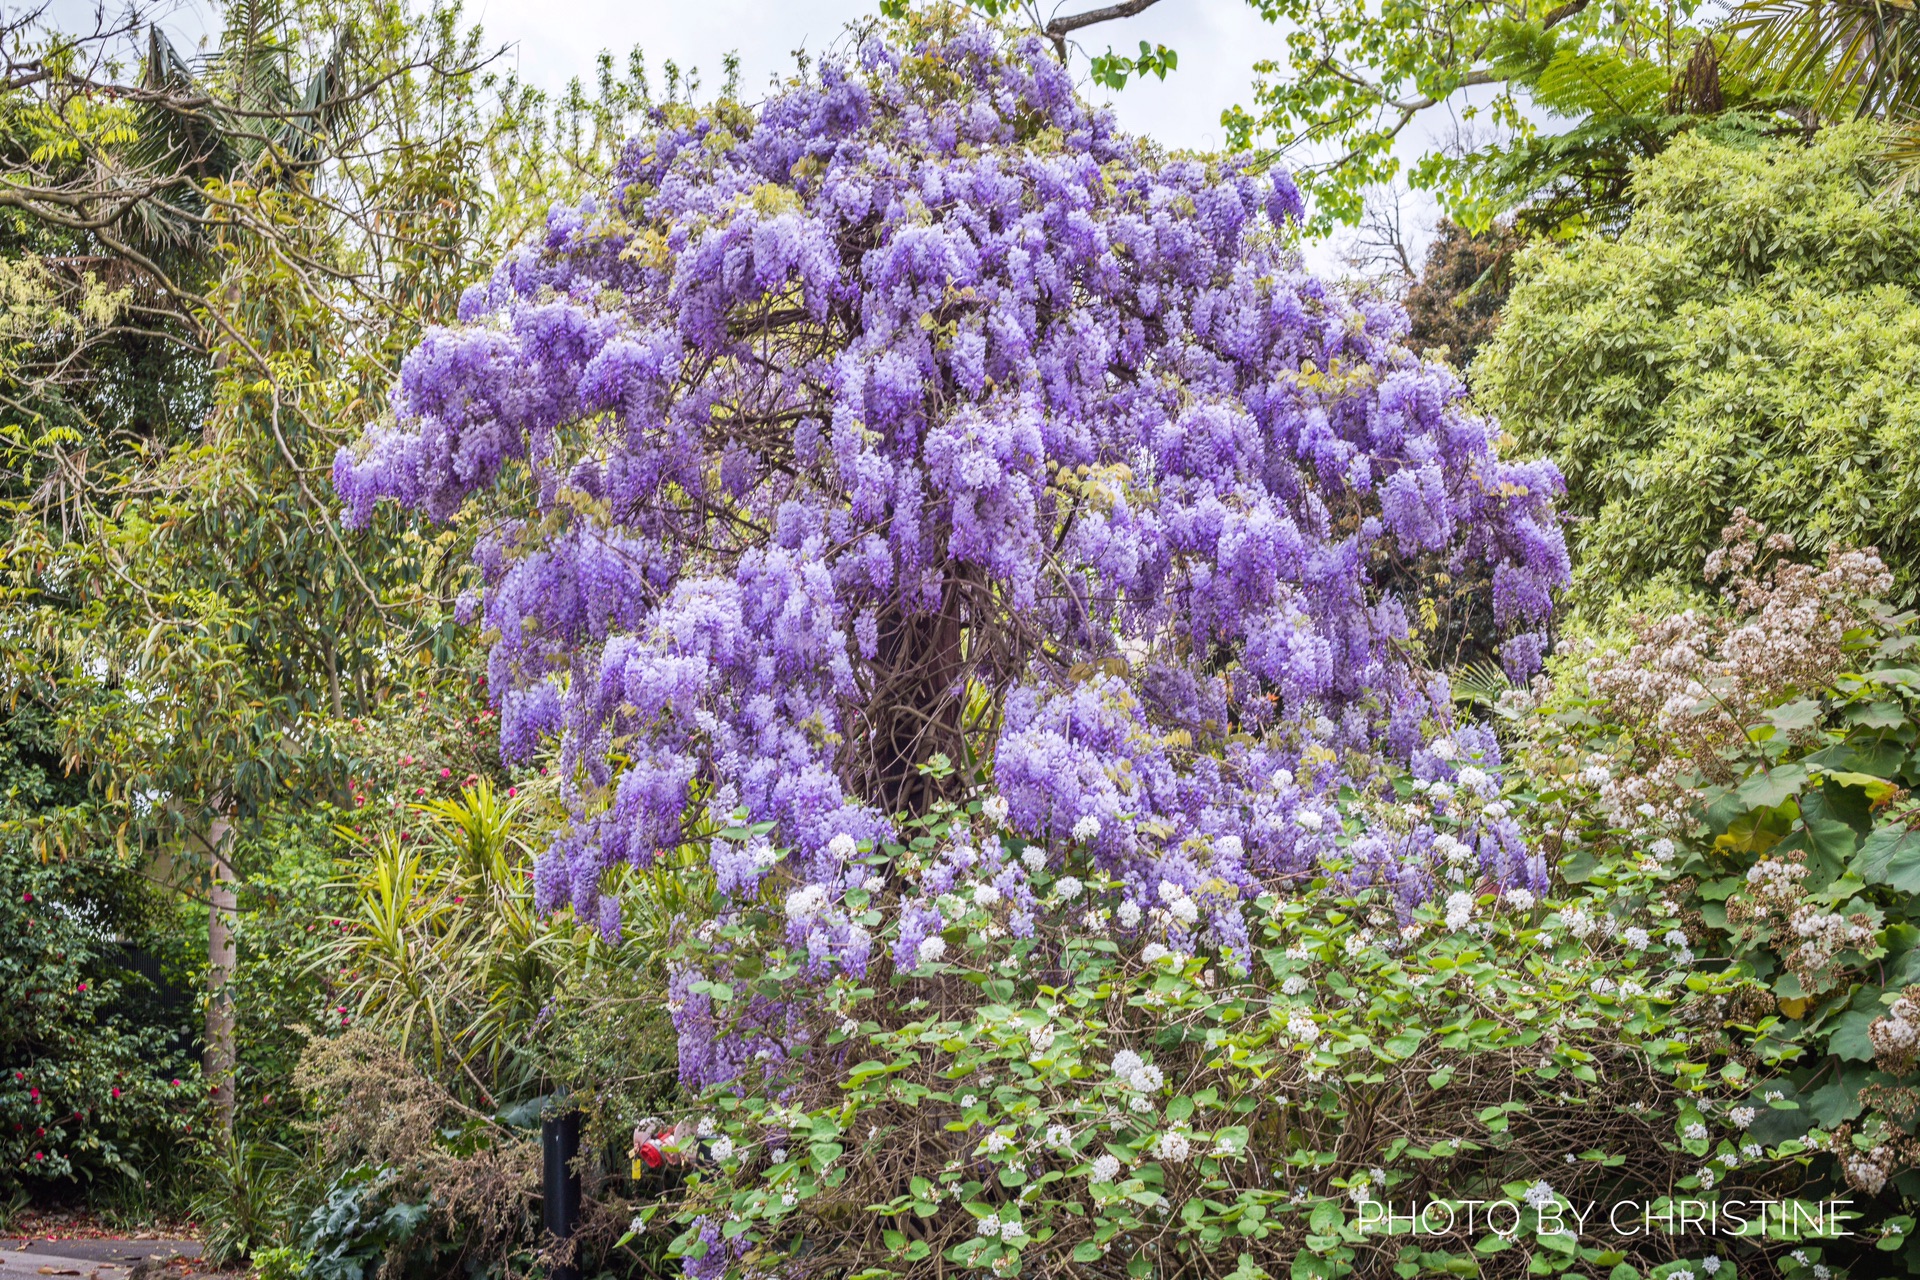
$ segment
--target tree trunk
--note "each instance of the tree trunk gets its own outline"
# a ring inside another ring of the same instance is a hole
[[[208,981],[203,1066],[221,1138],[232,1142],[235,1110],[234,1079],[236,1064],[235,1017],[230,986],[237,965],[233,927],[237,906],[236,880],[229,856],[230,824],[222,817],[211,823],[203,839],[210,862]]]

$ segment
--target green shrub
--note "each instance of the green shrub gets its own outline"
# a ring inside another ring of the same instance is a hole
[[[169,948],[166,906],[133,868],[110,851],[77,851],[66,859],[44,861],[13,840],[0,840],[0,992],[0,1179],[0,1186],[69,1182],[91,1186],[125,1177],[141,1183],[172,1159],[202,1125],[204,1098],[192,1045],[180,1034],[181,1010],[169,1006],[141,966],[162,960]]]
[[[1656,579],[1698,590],[1698,567],[1737,506],[1814,550],[1833,542],[1878,549],[1895,574],[1894,600],[1911,604],[1920,594],[1920,319],[1920,202],[1880,194],[1879,134],[1863,123],[1825,130],[1808,146],[1782,142],[1745,149],[1686,136],[1636,171],[1636,210],[1624,233],[1537,244],[1520,257],[1505,317],[1471,372],[1476,391],[1527,453],[1546,453],[1563,469],[1579,600],[1589,609]]]
[[[1563,655],[1542,706],[1511,697],[1503,708],[1522,737],[1525,766],[1540,786],[1542,829],[1568,880],[1600,882],[1635,866],[1657,866],[1666,886],[1651,932],[1698,953],[1696,982],[1721,991],[1689,1033],[1688,1054],[1698,1068],[1736,1086],[1741,1148],[1795,1154],[1802,1196],[1854,1201],[1854,1257],[1828,1255],[1868,1276],[1891,1264],[1856,1255],[1874,1248],[1901,1252],[1908,1271],[1920,1267],[1920,1249],[1910,1242],[1920,1184],[1920,1147],[1911,1136],[1920,1105],[1920,808],[1908,794],[1920,780],[1920,682],[1912,617],[1880,603],[1894,579],[1871,554],[1835,551],[1819,566],[1798,563],[1742,513],[1706,566],[1709,579],[1725,583],[1726,613],[1691,611],[1642,620],[1630,642]]]
[[[1130,938],[1118,884],[1087,865],[1035,873],[1035,934],[1014,937],[1001,902],[953,891],[938,960],[872,985],[836,980],[830,1020],[789,1029],[808,1049],[709,1095],[681,1132],[705,1137],[706,1164],[681,1199],[643,1206],[635,1231],[668,1230],[694,1276],[771,1273],[917,1275],[940,1264],[995,1275],[1084,1273],[1096,1276],[1646,1275],[1716,1256],[1759,1274],[1798,1247],[1817,1260],[1821,1246],[1792,1238],[1733,1244],[1654,1232],[1620,1236],[1575,1224],[1591,1203],[1659,1207],[1722,1183],[1796,1196],[1803,1148],[1788,1137],[1748,1154],[1730,1114],[1753,1084],[1743,1072],[1711,1070],[1713,1043],[1697,1031],[1749,986],[1739,974],[1704,972],[1679,940],[1666,867],[1625,860],[1543,896],[1480,881],[1479,853],[1461,848],[1436,894],[1414,907],[1399,884],[1373,878],[1383,832],[1437,828],[1446,841],[1534,804],[1524,787],[1442,808],[1437,790],[1401,775],[1389,791],[1348,792],[1341,806],[1349,861],[1269,890],[1256,904],[1250,969]],[[806,968],[805,949],[788,947],[783,913],[772,903],[694,931],[682,952],[690,971],[734,975],[685,987],[679,997],[721,1000],[751,1026]],[[951,847],[989,833],[979,800],[940,814],[874,860],[912,881]],[[1428,1233],[1388,1230],[1383,1210],[1438,1202]],[[1019,853],[996,838],[968,876],[986,884]],[[1467,1224],[1474,1202],[1504,1204],[1495,1223]]]

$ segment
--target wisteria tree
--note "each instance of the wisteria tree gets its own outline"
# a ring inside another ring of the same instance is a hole
[[[1428,749],[1451,712],[1445,685],[1423,667],[1423,638],[1445,584],[1478,580],[1514,674],[1538,667],[1552,588],[1568,577],[1551,464],[1507,461],[1451,371],[1410,355],[1396,306],[1354,302],[1303,272],[1287,238],[1302,201],[1286,175],[1255,176],[1234,160],[1168,156],[1085,105],[1037,40],[1009,45],[985,27],[918,28],[903,40],[872,39],[758,106],[667,113],[630,148],[606,197],[553,211],[544,241],[512,256],[404,364],[389,416],[337,460],[334,479],[355,524],[389,497],[436,520],[488,519],[472,606],[494,637],[490,673],[506,753],[522,758],[556,739],[573,817],[535,870],[541,904],[621,927],[605,873],[702,834],[720,901],[766,908],[811,980],[938,969],[956,875],[985,875],[1003,933],[1035,934],[1034,876],[1099,873],[1114,894],[1105,927],[1246,967],[1245,905],[1266,885],[1320,873],[1337,853],[1349,882],[1381,885],[1407,909],[1433,895],[1453,850],[1500,886],[1545,884],[1497,805],[1467,824],[1349,839],[1332,804],[1341,786],[1365,786],[1385,758],[1468,792],[1487,787],[1492,737],[1455,731],[1456,751]],[[707,968],[676,985],[684,1080],[696,1088],[740,1079],[751,1063],[788,1061],[819,1034],[793,988],[716,1008]],[[927,856],[904,852],[903,827],[941,811],[974,816]]]

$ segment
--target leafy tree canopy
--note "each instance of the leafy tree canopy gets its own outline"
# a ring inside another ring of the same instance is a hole
[[[1882,134],[1870,123],[1824,131],[1812,144],[1739,147],[1690,136],[1636,171],[1637,210],[1621,236],[1585,235],[1566,247],[1538,243],[1521,257],[1504,322],[1474,369],[1476,390],[1526,449],[1548,452],[1565,470],[1585,598],[1657,580],[1695,585],[1697,567],[1736,507],[1814,549],[1832,540],[1878,548],[1896,574],[1895,598],[1915,599],[1920,402],[1911,374],[1920,358],[1920,208],[1880,192]]]

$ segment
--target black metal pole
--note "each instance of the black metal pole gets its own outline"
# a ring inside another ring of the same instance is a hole
[[[581,1180],[576,1164],[580,1142],[580,1112],[570,1110],[563,1113],[544,1115],[542,1121],[543,1172],[543,1223],[550,1247],[572,1241],[579,1223],[581,1214]],[[580,1269],[572,1262],[551,1266],[548,1280],[580,1280]]]

